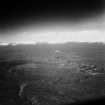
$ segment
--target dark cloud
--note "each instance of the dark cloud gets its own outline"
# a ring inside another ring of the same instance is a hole
[[[0,10],[0,32],[4,32],[8,30],[16,29],[17,28],[24,27],[29,24],[36,24],[38,21],[41,25],[41,22],[48,21],[61,21],[59,22],[65,21],[74,23],[78,22],[85,21],[88,19],[90,20],[94,18],[98,17],[102,14],[104,14],[105,2],[104,0],[69,0],[69,2],[64,1],[66,0],[60,1],[55,1],[51,0],[47,1],[37,0],[39,1],[29,2],[31,1],[18,2],[14,1],[10,2],[1,3]]]

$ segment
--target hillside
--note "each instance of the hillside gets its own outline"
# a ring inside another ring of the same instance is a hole
[[[105,98],[105,65],[105,45],[101,43],[67,43],[63,44],[47,44],[25,45],[21,44],[17,45],[14,45],[0,46],[0,83],[1,87],[0,92],[0,104],[3,105],[11,105],[9,104],[18,105],[51,105],[59,105],[68,103],[72,104],[77,102],[77,103],[89,100],[94,100],[102,98]]]

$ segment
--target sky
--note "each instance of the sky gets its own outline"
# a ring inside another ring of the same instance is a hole
[[[0,21],[0,42],[13,43],[35,43],[40,42],[57,43],[61,43],[73,41],[78,42],[105,42],[105,4],[104,0],[99,0],[93,1],[95,0],[86,0],[85,2],[82,0],[70,0],[70,3],[64,2],[56,3],[51,1],[51,3],[49,2],[39,2],[33,3],[35,2],[29,3],[31,2],[19,3],[19,2],[12,6],[10,6],[4,9],[5,8],[0,7],[1,14]]]

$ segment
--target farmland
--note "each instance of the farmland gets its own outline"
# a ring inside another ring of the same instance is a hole
[[[66,43],[64,44],[47,44],[25,45],[21,45],[23,44],[12,46],[13,45],[4,46],[0,46],[0,100],[0,105],[53,105],[62,105],[68,103],[73,104],[71,103],[76,103],[90,100],[99,99],[100,97],[105,98],[105,45],[101,43]]]

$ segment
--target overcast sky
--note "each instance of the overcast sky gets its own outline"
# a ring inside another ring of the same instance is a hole
[[[42,22],[37,23],[37,25],[35,24],[32,25],[31,23],[30,25],[28,24],[25,28],[25,26],[20,29],[20,28],[16,30],[16,29],[9,32],[2,33],[6,35],[1,36],[1,38],[0,40],[3,42],[11,42],[15,43],[15,42],[19,43],[23,42],[24,43],[28,43],[35,42],[33,43],[39,42],[43,42],[56,43],[60,43],[72,41],[85,42],[105,42],[105,27],[104,14],[103,16],[98,18],[98,19],[90,21],[81,22],[74,24],[70,23],[72,22],[68,22],[68,23],[63,21],[57,22],[47,22],[45,21],[41,23]]]
[[[86,0],[85,2],[82,0],[75,0],[75,2],[72,0],[71,1],[70,3],[66,3],[64,2],[58,5],[57,3],[46,3],[42,7],[40,3],[35,3],[37,4],[32,3],[29,6],[29,2],[23,9],[23,5],[19,5],[18,4],[14,7],[10,9],[11,5],[8,9],[8,13],[7,10],[2,11],[1,13],[2,19],[0,16],[0,41],[10,43],[8,42],[18,43],[23,42],[27,42],[31,43],[32,42],[42,42],[57,43],[61,43],[70,41],[89,42],[97,42],[97,41],[101,42],[105,42],[105,4],[104,0],[96,0],[94,3],[94,0]],[[18,7],[19,6],[19,9],[15,8],[16,6]]]

